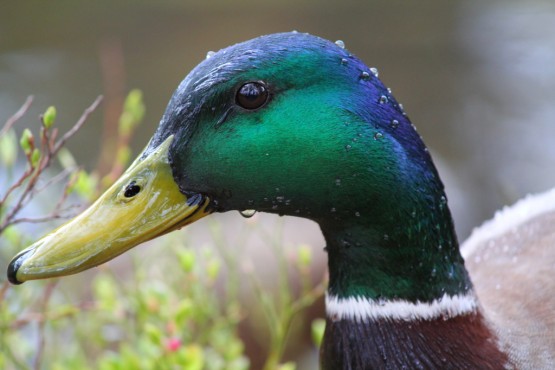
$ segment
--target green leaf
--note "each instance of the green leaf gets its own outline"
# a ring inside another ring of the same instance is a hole
[[[194,251],[193,251],[189,249],[183,249],[185,250],[180,250],[176,252],[181,266],[186,273],[190,273],[192,272],[195,265],[195,261],[196,259]]]
[[[38,148],[34,148],[30,158],[31,162],[31,165],[34,169],[39,164],[41,157],[41,153],[39,149]]]
[[[64,169],[72,169],[77,167],[77,164],[73,156],[70,151],[66,148],[62,147],[59,151],[57,155],[57,159]]]
[[[69,190],[69,192],[74,192],[83,198],[89,201],[92,201],[96,193],[95,189],[97,185],[98,179],[94,176],[87,174],[87,172],[83,170],[79,170],[74,176],[78,176]]]
[[[151,342],[157,346],[161,346],[162,340],[162,333],[159,328],[154,325],[150,323],[146,323],[144,327],[145,333]]]
[[[16,134],[14,130],[10,129],[10,130],[6,132],[3,136],[0,136],[0,157],[2,164],[6,167],[12,167],[17,159],[18,146],[17,148],[17,138]]]
[[[204,355],[202,349],[198,344],[192,344],[185,347],[183,351],[184,356],[185,368],[189,370],[202,370],[204,365]]]
[[[325,330],[326,323],[324,319],[315,319],[312,323],[311,328],[312,342],[318,347],[320,347],[322,342]]]
[[[2,236],[2,240],[3,239],[6,241],[11,245],[17,246],[21,244],[22,236],[22,235],[17,228],[13,226],[10,226],[3,230]]]
[[[22,133],[20,140],[20,145],[26,155],[30,155],[32,151],[34,148],[34,137],[31,131],[27,128],[26,127]]]
[[[117,292],[115,288],[115,282],[112,278],[105,274],[100,274],[95,277],[93,284],[93,288],[94,294],[98,302],[100,308],[108,311],[112,311],[115,309],[117,301]]]
[[[118,149],[116,157],[116,162],[122,166],[123,168],[129,162],[132,153],[130,148],[128,147],[122,147]]]
[[[186,320],[192,317],[195,307],[191,299],[185,298],[180,301],[175,311],[174,317],[176,324],[180,326],[184,325]]]
[[[215,258],[213,258],[209,260],[206,268],[206,272],[209,279],[214,280],[218,277],[221,266],[221,261]]]
[[[45,126],[47,129],[51,127],[54,123],[56,119],[57,113],[56,108],[53,106],[49,106],[43,115],[43,122]]]
[[[232,359],[239,358],[242,354],[244,350],[244,345],[242,344],[244,343],[239,340],[234,340],[233,338],[229,338],[227,344],[224,354],[225,358],[230,360]]]
[[[125,101],[122,114],[121,114],[119,122],[119,133],[124,136],[130,135],[131,133],[142,120],[144,116],[145,112],[145,106],[142,97],[142,93],[139,89],[135,89],[130,91]]]
[[[303,244],[299,246],[298,255],[298,262],[300,267],[302,268],[306,268],[310,266],[312,259],[312,252],[311,247],[305,244]]]

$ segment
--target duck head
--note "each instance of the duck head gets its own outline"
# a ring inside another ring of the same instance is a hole
[[[100,264],[145,241],[181,227],[213,212],[253,210],[312,219],[320,225],[326,239],[330,262],[330,292],[346,296],[356,293],[374,297],[411,295],[411,299],[427,299],[451,291],[456,292],[468,285],[441,182],[427,150],[399,104],[378,78],[376,72],[339,45],[307,34],[285,33],[265,36],[229,47],[211,55],[197,66],[182,82],[173,95],[157,130],[144,151],[119,180],[84,213],[44,237],[15,257],[9,267],[8,276],[12,283],[75,273]],[[410,293],[414,282],[429,285],[432,292],[419,288]],[[449,275],[453,284],[433,284]]]

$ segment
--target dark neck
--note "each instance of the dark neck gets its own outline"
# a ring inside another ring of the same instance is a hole
[[[498,349],[495,339],[480,313],[476,312],[471,314],[445,319],[411,321],[380,319],[373,321],[342,320],[334,321],[328,318],[324,340],[321,350],[321,366],[322,370],[411,369],[445,369],[449,368],[466,369],[503,369],[508,363],[508,357]]]
[[[328,294],[328,318],[321,355],[323,369],[444,368],[477,369],[502,369],[509,359],[497,347],[496,340],[477,307],[470,280],[461,256],[450,213],[442,190],[429,193],[426,198],[410,202],[405,199],[395,199],[366,215],[362,213],[354,219],[320,223],[327,245],[330,280]]]
[[[396,199],[378,209],[363,213],[348,221],[321,222],[320,226],[327,243],[328,262],[330,275],[329,294],[336,297],[343,298],[358,296],[376,300],[404,300],[412,302],[430,302],[445,296],[463,295],[473,288],[461,256],[450,213],[442,191],[420,202],[395,204]]]

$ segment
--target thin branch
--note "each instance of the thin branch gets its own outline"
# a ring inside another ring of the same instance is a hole
[[[68,139],[72,137],[82,126],[88,118],[90,114],[94,112],[100,103],[102,102],[103,98],[102,96],[98,96],[94,102],[87,108],[77,122],[69,131],[65,133],[62,137],[56,144],[53,151],[54,156],[58,152]]]
[[[28,179],[27,185],[13,208],[9,211],[0,227],[0,235],[7,226],[12,224],[17,214],[34,195],[34,191],[39,178],[46,168],[50,166],[52,160],[65,143],[68,140],[78,131],[98,106],[102,100],[102,96],[98,96],[95,100],[83,113],[77,122],[63,135],[61,139],[54,144],[52,139],[55,138],[57,132],[54,129],[51,136],[48,135],[48,131],[44,125],[41,130],[41,152],[47,152],[35,168],[31,168],[27,170],[17,183],[17,186],[13,186],[8,190],[8,194],[2,199],[2,204],[10,193],[16,188],[22,185],[24,181]],[[64,195],[64,200],[67,195]]]
[[[33,99],[33,96],[28,96],[25,102],[24,103],[16,113],[9,118],[8,119],[4,125],[4,126],[0,131],[0,136],[4,135],[16,122],[24,116],[30,107],[32,103]]]
[[[10,225],[21,223],[40,223],[56,219],[69,219],[76,214],[63,214],[63,210],[55,210],[44,216],[40,217],[32,218],[25,217],[12,219]]]
[[[36,195],[47,189],[49,187],[60,182],[65,178],[69,177],[70,176],[78,170],[81,168],[75,166],[72,168],[67,168],[63,170],[51,178],[45,183],[43,185],[42,183],[40,187],[37,186],[34,190],[33,188],[33,195]],[[67,188],[69,185],[70,181],[69,180],[65,187]]]
[[[4,196],[0,201],[0,207],[6,202],[11,193],[21,186],[24,182],[32,173],[32,169],[28,168],[14,184],[9,188]]]
[[[64,186],[61,198],[59,199],[54,208],[53,213],[61,210],[61,207],[68,197],[69,195],[69,189],[73,184],[75,182],[70,176],[80,169],[79,166],[71,169],[65,169],[56,175],[51,178],[45,183],[40,186],[35,186],[31,191],[29,195],[26,199],[22,201],[22,207],[24,207],[37,195],[51,186],[60,182],[65,178],[68,178]],[[61,218],[66,218],[62,216]]]
[[[0,288],[0,303],[3,302],[5,295],[10,285],[8,281],[4,281]]]

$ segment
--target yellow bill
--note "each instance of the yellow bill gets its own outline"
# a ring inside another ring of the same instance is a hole
[[[180,190],[174,180],[168,157],[168,152],[174,136],[169,136],[158,148],[142,159],[137,159],[130,167],[99,199],[80,215],[61,226],[18,254],[11,262],[8,269],[8,277],[11,283],[18,284],[30,280],[62,276],[77,273],[108,261],[141,243],[182,227],[210,214],[207,208],[210,199],[201,195],[196,195],[188,199]]]

